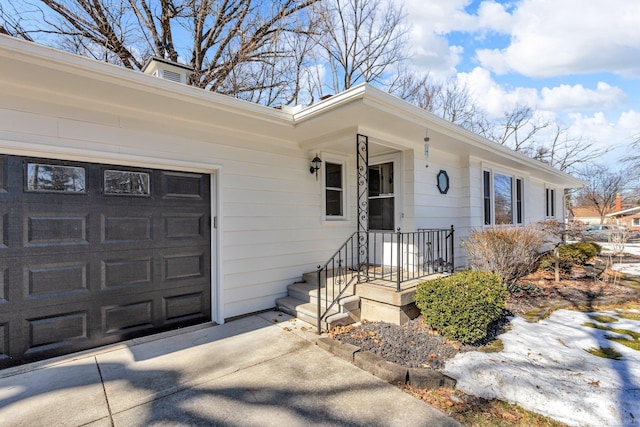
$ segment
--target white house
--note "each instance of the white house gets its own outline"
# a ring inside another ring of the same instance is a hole
[[[368,262],[393,271],[395,253],[415,270],[428,259],[418,248],[428,247],[432,271],[439,263],[464,267],[465,258],[459,243],[474,228],[497,223],[526,224],[549,218],[564,220],[563,189],[581,185],[581,181],[472,133],[364,83],[306,108],[268,108],[181,84],[179,74],[188,70],[158,61],[147,67],[148,75],[5,36],[0,36],[0,281],[0,363],[7,365],[100,345],[185,324],[226,319],[275,306],[275,300],[287,296],[287,286],[326,263],[354,232],[387,231],[387,235],[371,233],[367,242],[355,235],[355,251],[367,250]],[[443,229],[423,243],[424,234],[407,234],[400,246],[391,232],[425,229]],[[331,270],[354,268],[340,260]],[[454,240],[445,240],[452,226],[456,229]]]

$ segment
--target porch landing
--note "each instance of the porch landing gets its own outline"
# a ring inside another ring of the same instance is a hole
[[[385,280],[373,279],[365,283],[353,284],[336,303],[335,307],[324,320],[321,326],[323,330],[327,330],[335,326],[355,323],[362,320],[381,321],[401,325],[417,317],[420,313],[415,304],[415,293],[417,285],[422,282],[444,276],[446,274],[434,274],[401,283],[401,290],[397,291],[396,284]],[[288,285],[288,296],[278,299],[276,303],[278,309],[316,327],[317,323],[317,304],[318,298],[317,271],[303,274],[303,281]],[[327,294],[325,285],[323,282],[320,299],[324,299],[323,295]],[[329,287],[333,286],[330,279]]]

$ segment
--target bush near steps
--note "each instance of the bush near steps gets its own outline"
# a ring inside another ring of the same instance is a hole
[[[498,275],[492,273],[476,271],[465,271],[448,276],[424,282],[418,285],[415,298],[417,306],[421,311],[427,324],[438,331],[447,338],[454,339],[466,344],[472,344],[478,342],[487,336],[490,324],[499,318],[503,313],[508,295],[507,287]]]

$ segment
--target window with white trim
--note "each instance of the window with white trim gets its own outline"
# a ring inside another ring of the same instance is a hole
[[[553,188],[545,188],[545,216],[548,218],[554,218],[556,215],[556,190]]]
[[[341,163],[327,161],[325,164],[325,216],[328,218],[344,218],[345,201],[344,188],[345,188],[344,177],[344,165]]]
[[[483,170],[483,197],[484,225],[491,225],[520,224],[524,223],[524,187],[522,178],[488,170]]]
[[[640,226],[640,218],[632,218],[632,226]]]

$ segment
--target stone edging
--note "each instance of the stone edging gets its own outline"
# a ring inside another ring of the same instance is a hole
[[[456,380],[430,368],[408,368],[404,366],[384,360],[383,358],[369,351],[362,351],[361,348],[351,344],[341,342],[328,337],[319,337],[316,342],[319,347],[330,352],[336,356],[345,360],[393,385],[410,385],[413,387],[423,389],[434,389],[444,387],[454,389],[456,384]]]

